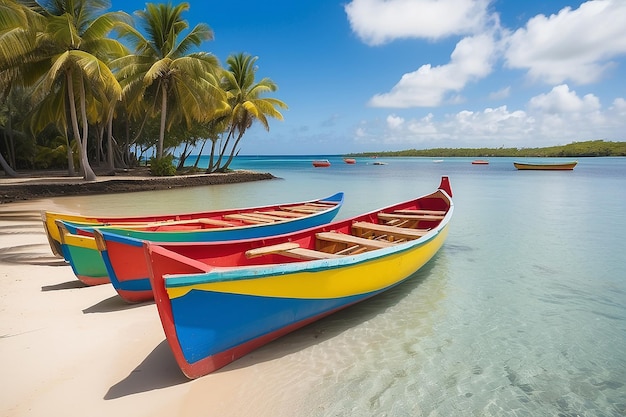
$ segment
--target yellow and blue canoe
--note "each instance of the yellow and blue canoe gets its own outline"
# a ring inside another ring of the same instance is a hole
[[[197,378],[222,367],[253,350],[279,337],[341,309],[385,291],[410,277],[433,257],[444,243],[453,211],[452,194],[448,178],[444,176],[438,189],[430,194],[352,218],[297,232],[268,238],[204,244],[163,244],[144,241],[143,245],[155,299],[167,340],[182,371],[188,378]]]

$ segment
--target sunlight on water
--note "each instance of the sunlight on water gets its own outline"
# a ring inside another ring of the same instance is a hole
[[[389,165],[374,166],[364,159],[351,166],[333,158],[331,168],[314,169],[309,158],[244,158],[238,158],[236,167],[271,172],[282,179],[253,183],[123,195],[57,199],[56,203],[88,212],[109,213],[196,210],[312,199],[340,191],[346,192],[346,203],[338,218],[343,218],[430,192],[439,182],[441,175],[450,175],[456,209],[448,239],[439,254],[410,280],[388,292],[279,339],[225,368],[258,367],[258,377],[242,382],[241,402],[252,396],[269,399],[266,404],[254,404],[256,415],[295,416],[626,416],[626,264],[623,251],[626,232],[626,160],[617,158],[581,159],[573,172],[523,172],[514,170],[511,159],[491,159],[489,166],[472,166],[469,159],[448,159],[436,164],[425,158],[384,159]]]

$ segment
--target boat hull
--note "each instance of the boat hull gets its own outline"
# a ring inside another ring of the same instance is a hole
[[[578,162],[556,163],[530,163],[514,162],[515,168],[519,170],[573,170],[577,163]]]
[[[314,167],[330,167],[331,163],[327,160],[316,160],[312,162],[312,163]]]
[[[436,254],[445,241],[452,212],[452,204],[450,199],[447,213],[441,221],[421,238],[356,255],[306,261],[281,262],[276,254],[263,264],[237,265],[237,256],[245,249],[263,244],[271,245],[280,242],[300,242],[303,246],[307,235],[315,235],[320,230],[345,231],[346,223],[353,224],[353,218],[310,230],[263,240],[232,242],[224,245],[210,244],[202,250],[206,259],[190,258],[183,248],[173,245],[169,248],[154,242],[143,242],[144,250],[156,303],[167,340],[182,371],[188,378],[197,378],[220,368],[261,346],[281,336],[339,310],[381,293],[409,278]],[[433,199],[447,196],[441,190]]]
[[[129,302],[141,302],[151,300],[153,296],[149,282],[147,269],[144,263],[136,263],[137,257],[144,258],[142,245],[123,247],[119,258],[109,256],[119,248],[114,243],[110,251],[104,246],[99,247],[94,234],[94,230],[105,230],[109,233],[132,238],[138,241],[145,240],[164,242],[202,242],[225,241],[266,237],[288,233],[317,226],[331,222],[337,214],[343,203],[343,193],[339,193],[327,198],[314,201],[333,203],[332,208],[302,217],[293,218],[286,221],[238,227],[205,229],[185,231],[154,231],[118,228],[110,226],[97,227],[75,223],[65,222],[56,223],[60,231],[64,257],[70,264],[77,278],[87,285],[95,285],[111,283],[122,298]],[[117,266],[113,259],[119,259]]]

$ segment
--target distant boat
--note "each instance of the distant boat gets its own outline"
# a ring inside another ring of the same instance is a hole
[[[356,159],[352,158],[344,158],[344,162],[347,164],[356,164]]]
[[[476,160],[472,161],[472,164],[479,165],[488,165],[489,163],[489,161],[487,160]]]
[[[379,161],[375,161],[377,162],[373,162],[372,165],[387,165],[387,163],[385,162]]]
[[[328,167],[331,165],[329,160],[314,160],[313,162],[313,166],[316,167]]]
[[[576,165],[577,165],[577,161],[571,161],[569,162],[543,162],[539,163],[519,162],[513,162],[514,166],[519,170],[573,170]]]
[[[434,163],[440,163],[444,161],[443,159],[437,159],[435,160],[431,161]]]

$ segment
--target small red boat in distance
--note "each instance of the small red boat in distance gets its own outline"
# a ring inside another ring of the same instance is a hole
[[[314,160],[313,162],[313,166],[316,167],[328,167],[331,165],[329,160]]]
[[[487,160],[476,160],[472,161],[472,164],[479,165],[488,165],[489,163],[489,161]]]
[[[347,164],[356,164],[356,159],[352,158],[344,158],[344,162]]]

